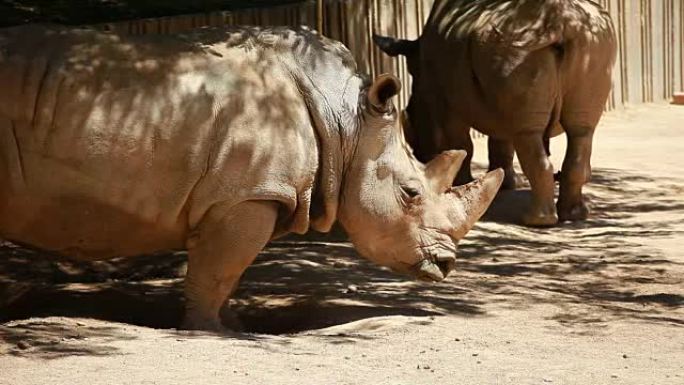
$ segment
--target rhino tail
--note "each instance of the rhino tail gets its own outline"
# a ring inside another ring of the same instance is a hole
[[[560,122],[560,117],[562,102],[562,95],[559,93],[556,97],[554,104],[549,117],[549,121],[544,132],[543,137],[544,145],[547,156],[551,156],[550,149],[550,138],[560,135],[563,131],[563,128]]]

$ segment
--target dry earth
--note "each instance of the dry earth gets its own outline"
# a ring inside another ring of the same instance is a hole
[[[246,273],[234,303],[249,333],[231,336],[176,331],[182,307],[181,289],[185,255],[181,253],[91,264],[78,264],[44,259],[42,253],[4,244],[0,248],[0,384],[388,384],[684,384],[684,254],[679,247],[684,238],[684,106],[650,105],[606,114],[595,141],[594,181],[587,189],[594,215],[588,222],[549,229],[530,229],[512,224],[530,196],[526,190],[501,194],[487,218],[461,244],[458,271],[441,284],[412,282],[361,260],[340,234],[274,241]],[[552,148],[554,164],[559,165],[564,141],[556,138]],[[476,160],[484,164],[486,142],[478,139]]]

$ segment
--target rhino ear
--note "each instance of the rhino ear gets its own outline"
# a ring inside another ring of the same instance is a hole
[[[388,113],[393,111],[393,105],[391,99],[401,91],[401,83],[399,79],[393,75],[389,74],[382,74],[375,79],[368,91],[368,100],[371,106],[377,111],[381,113]]]
[[[417,51],[418,47],[418,40],[410,40],[398,39],[387,37],[382,36],[374,34],[373,39],[374,43],[384,52],[388,55],[393,57],[398,55],[411,56]]]

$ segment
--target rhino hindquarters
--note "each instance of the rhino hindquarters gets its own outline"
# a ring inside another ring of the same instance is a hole
[[[271,201],[246,201],[233,206],[221,205],[213,206],[205,215],[188,240],[188,271],[186,279],[186,313],[183,328],[222,331],[224,327],[219,316],[219,312],[225,301],[235,290],[243,273],[270,239],[273,233],[277,219],[278,203]],[[236,316],[230,316],[231,325],[225,325],[229,329],[241,329]]]

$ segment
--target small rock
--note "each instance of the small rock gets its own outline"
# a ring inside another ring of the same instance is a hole
[[[455,338],[454,341],[458,342],[462,341],[458,338]]]
[[[543,379],[543,382],[546,383],[552,383],[553,381],[549,379]]]
[[[479,355],[479,353],[473,353],[473,354],[471,355],[475,357]]]
[[[425,365],[424,364],[423,369],[429,370],[427,369],[431,369],[429,365]]]
[[[493,262],[499,262],[499,260],[495,257],[494,257],[490,260]]]
[[[348,285],[346,290],[345,293],[354,293],[358,292],[358,287],[355,285]]]
[[[622,357],[624,359],[628,358],[629,357],[625,354],[623,354]]]
[[[481,364],[481,361],[477,361],[477,364]]]
[[[30,348],[31,346],[30,344],[25,341],[20,341],[17,343],[17,347],[20,349],[25,350]]]
[[[618,376],[614,374],[610,376],[612,377],[610,378],[618,378]]]

